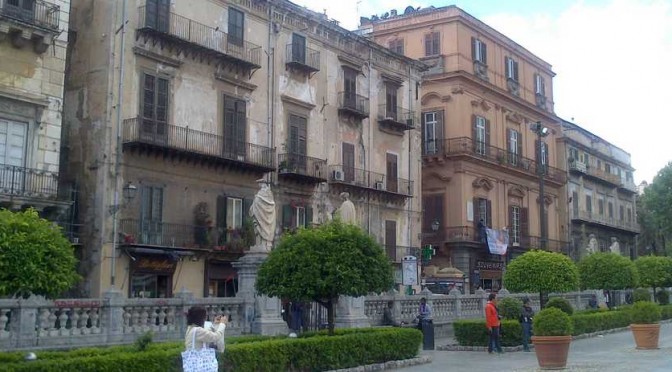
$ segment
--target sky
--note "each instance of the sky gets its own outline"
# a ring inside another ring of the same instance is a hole
[[[550,1],[528,0],[350,0],[329,1],[319,0],[292,0],[317,12],[324,12],[347,29],[357,29],[360,16],[381,15],[395,8],[401,14],[407,6],[422,7],[454,4],[502,33],[552,65],[556,76],[553,81],[554,89],[555,113],[563,119],[570,120],[631,154],[637,184],[644,180],[650,183],[659,170],[672,160],[672,121],[667,115],[672,104],[672,0],[556,0]]]

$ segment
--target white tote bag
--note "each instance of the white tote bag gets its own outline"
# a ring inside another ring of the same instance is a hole
[[[192,331],[192,348],[189,349],[181,353],[183,364],[183,372],[218,372],[218,363],[215,350],[206,346],[205,342],[201,349],[195,349],[195,343],[196,333],[198,328],[194,328]]]

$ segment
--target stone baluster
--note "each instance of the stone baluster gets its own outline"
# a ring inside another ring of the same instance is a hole
[[[101,328],[99,323],[100,319],[100,308],[94,308],[91,308],[90,315],[89,315],[91,326],[90,330],[91,334],[98,334],[101,332]]]
[[[58,331],[56,328],[56,322],[58,318],[56,315],[57,310],[53,308],[48,308],[49,313],[48,320],[49,329],[48,327],[49,332],[49,336],[56,336],[58,335]]]
[[[145,307],[141,307],[139,322],[141,332],[145,332],[149,330],[150,330],[150,324],[149,307],[143,306]]]
[[[89,327],[89,323],[91,308],[82,308],[80,317],[79,322],[79,333],[83,335],[87,335],[90,334],[91,328]]]
[[[172,331],[176,329],[175,318],[175,309],[173,306],[169,306],[166,311],[166,330],[168,331]]]
[[[131,328],[132,332],[138,332],[140,331],[139,324],[139,315],[140,315],[137,307],[133,306],[134,307],[130,307],[131,317]]]
[[[462,317],[462,302],[461,300],[462,294],[456,287],[449,292],[449,296],[450,296],[452,301],[454,301],[454,309],[453,318],[456,319],[461,319]]]
[[[161,306],[158,310],[158,326],[157,328],[159,332],[163,332],[167,330],[166,323],[166,308],[165,306]]]
[[[8,325],[9,319],[8,314],[11,314],[11,309],[0,309],[0,338],[2,339],[9,338],[10,334],[11,333],[5,329],[8,329]]]
[[[47,308],[41,308],[39,312],[38,321],[38,337],[48,337],[51,326],[50,328],[50,322],[49,318],[50,314],[50,310]]]

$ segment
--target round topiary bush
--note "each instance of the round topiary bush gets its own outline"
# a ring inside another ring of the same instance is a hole
[[[497,305],[499,313],[504,319],[518,320],[520,318],[522,311],[523,302],[513,297],[506,297],[499,301]]]
[[[557,308],[546,308],[539,312],[533,319],[533,328],[535,336],[567,336],[572,334],[573,328],[572,322],[568,314]]]
[[[669,303],[669,293],[666,289],[662,289],[656,293],[656,297],[657,301],[660,305],[668,305]]]
[[[630,311],[631,315],[631,324],[654,324],[659,322],[661,318],[661,311],[659,306],[652,302],[646,301],[640,301],[635,303],[632,307]]]
[[[547,308],[552,307],[557,308],[564,312],[565,313],[570,316],[573,314],[574,310],[571,304],[565,299],[561,297],[553,297],[547,302],[546,307]]]
[[[647,301],[651,301],[651,295],[649,290],[644,288],[639,288],[633,291],[633,300],[634,302]]]
[[[617,290],[636,287],[639,281],[639,275],[636,266],[629,258],[610,252],[599,252],[590,255],[582,259],[577,266],[579,270],[581,282],[581,287],[584,289]]]

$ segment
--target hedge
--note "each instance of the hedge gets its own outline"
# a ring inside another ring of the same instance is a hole
[[[587,333],[591,333],[601,331],[617,328],[626,327],[630,324],[630,315],[628,311],[613,310],[615,311],[603,311],[595,313],[581,313],[572,315],[571,317],[574,327],[572,334],[574,336]]]
[[[456,339],[461,346],[488,346],[488,335],[485,320],[461,320],[453,322],[454,334]],[[522,344],[522,326],[518,321],[510,320],[501,320],[501,342],[502,346],[516,346]]]
[[[665,320],[672,319],[672,305],[664,305],[666,306],[661,306],[661,319]]]
[[[221,371],[315,371],[346,368],[362,365],[415,357],[418,352],[422,336],[419,330],[408,328],[376,328],[378,329],[350,330],[334,336],[324,336],[320,334],[296,339],[281,337],[274,338],[254,336],[227,340],[226,352],[218,355]],[[24,357],[22,352],[0,354],[0,362],[3,371],[14,372],[25,371],[48,372],[60,372],[74,370],[78,372],[109,371],[149,372],[158,371],[177,372],[181,370],[181,358],[180,354],[183,350],[183,342],[151,344],[145,352],[135,351],[132,346],[124,346],[104,348],[92,348],[57,352],[37,352],[38,360],[29,362],[16,359]]]

